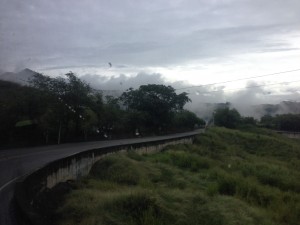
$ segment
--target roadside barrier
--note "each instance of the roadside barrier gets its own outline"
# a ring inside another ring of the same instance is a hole
[[[84,176],[88,175],[91,168],[95,162],[108,155],[118,152],[136,151],[137,153],[142,154],[154,153],[163,150],[167,145],[184,144],[191,144],[197,134],[197,133],[184,136],[162,140],[130,144],[125,144],[102,148],[88,150],[57,160],[47,164],[43,167],[28,175],[21,181],[16,184],[15,195],[15,200],[19,214],[19,218],[20,224],[33,225],[44,225],[49,223],[37,212],[36,203],[41,193],[54,187],[58,184],[70,180],[76,180]]]

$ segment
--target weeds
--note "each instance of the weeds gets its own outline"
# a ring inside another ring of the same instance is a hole
[[[134,152],[130,152],[126,155],[118,154],[102,159],[93,166],[90,176],[80,181],[77,188],[67,195],[66,200],[57,212],[60,216],[57,224],[82,224],[89,225],[102,224],[119,225],[124,224],[137,225],[166,225],[170,224],[183,225],[203,224],[208,225],[238,224],[249,225],[261,224],[266,225],[295,225],[300,223],[300,174],[299,170],[300,148],[300,142],[284,138],[267,130],[257,129],[230,130],[223,128],[215,128],[197,137],[193,145],[180,145],[169,147],[162,152],[151,155],[140,155]]]

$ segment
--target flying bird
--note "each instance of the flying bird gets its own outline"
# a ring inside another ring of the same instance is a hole
[[[110,68],[111,66],[112,68],[112,63],[111,62],[108,63]]]

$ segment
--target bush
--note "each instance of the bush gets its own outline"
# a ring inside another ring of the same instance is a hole
[[[136,185],[140,182],[141,175],[138,168],[133,161],[129,159],[119,155],[117,156],[110,156],[96,162],[91,169],[90,174],[95,177],[99,179],[112,181],[115,182],[122,184],[132,185]]]
[[[292,173],[285,167],[277,165],[261,164],[243,164],[240,168],[243,175],[247,177],[250,176],[255,176],[261,184],[268,185],[272,187],[276,187],[283,191],[289,191],[300,192],[300,183],[298,179],[299,174],[295,172],[293,173]]]
[[[223,195],[236,196],[244,200],[249,203],[257,205],[264,207],[268,207],[276,198],[279,193],[279,191],[275,189],[268,187],[259,185],[259,184],[256,180],[251,178],[247,179],[241,177],[236,174],[234,175],[222,172],[216,172],[215,176],[216,176],[218,192]]]
[[[220,194],[227,195],[235,195],[236,191],[237,182],[236,179],[230,176],[225,176],[223,177],[219,177],[218,181],[218,190]]]
[[[179,168],[184,169],[186,169],[195,172],[199,171],[201,169],[208,169],[210,166],[209,162],[206,158],[199,157],[199,155],[187,152],[181,151],[173,151],[169,150],[169,151],[152,156],[152,159],[157,162],[160,162],[173,165]]]
[[[120,197],[113,202],[111,202],[107,205],[103,206],[108,209],[110,216],[106,216],[104,220],[107,224],[119,224],[142,225],[150,225],[154,224],[161,225],[169,223],[173,220],[169,213],[163,207],[159,205],[155,198],[149,194],[145,193],[132,193],[132,194]]]

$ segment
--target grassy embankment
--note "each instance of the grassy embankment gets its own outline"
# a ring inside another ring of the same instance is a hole
[[[170,147],[163,152],[151,155],[138,155],[132,152],[125,154],[117,154],[110,156],[95,164],[91,172],[90,176],[78,182],[75,189],[68,194],[64,203],[58,210],[59,219],[58,224],[72,224],[93,225],[98,224],[117,225],[121,224],[140,225],[160,225],[165,224],[192,225],[196,224],[207,225],[238,224],[242,225],[285,224],[293,225],[300,224],[300,144],[299,140],[291,140],[263,130],[249,131],[239,131],[222,128],[213,128],[198,137],[193,145],[179,145]]]

